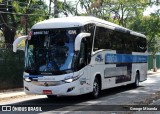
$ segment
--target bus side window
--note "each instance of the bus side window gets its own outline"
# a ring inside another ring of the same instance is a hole
[[[102,49],[110,49],[111,47],[111,41],[110,43],[111,40],[110,35],[111,31],[109,29],[102,27],[98,27],[97,25],[96,30],[94,42],[94,50],[92,51],[96,51]]]

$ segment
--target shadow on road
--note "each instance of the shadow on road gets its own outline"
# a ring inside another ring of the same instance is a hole
[[[19,102],[15,104],[11,104],[9,105],[26,106],[32,106],[36,107],[38,106],[43,107],[43,110],[51,111],[56,110],[60,110],[58,109],[63,110],[61,109],[65,110],[69,110],[74,108],[74,110],[82,110],[87,108],[85,107],[90,107],[86,104],[84,103],[89,102],[91,101],[96,103],[94,104],[90,104],[90,106],[92,105],[96,106],[99,103],[95,101],[101,101],[99,100],[105,98],[105,100],[112,95],[115,95],[122,92],[127,91],[132,89],[132,88],[125,86],[120,86],[122,87],[118,87],[105,90],[102,91],[100,97],[96,99],[92,99],[90,96],[90,94],[75,96],[63,97],[65,96],[61,97],[57,97],[56,99],[49,99],[46,97],[47,98],[34,99],[21,102]],[[76,105],[76,109],[75,107]],[[69,108],[66,108],[67,107]]]
[[[83,102],[91,100],[98,100],[100,98],[105,97],[119,93],[130,90],[134,89],[133,88],[126,86],[122,86],[113,88],[110,89],[102,90],[100,95],[99,98],[95,99],[93,99],[89,96],[91,95],[89,94],[74,96],[60,96],[55,99],[50,99],[46,97],[47,98],[34,99],[21,102],[15,104],[18,105],[30,105],[43,104],[47,104],[45,105],[49,104],[53,105],[54,104],[74,104]],[[144,86],[139,86],[142,87]]]

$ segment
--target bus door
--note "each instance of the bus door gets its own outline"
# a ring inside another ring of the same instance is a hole
[[[83,87],[85,87],[85,91],[89,91],[90,87],[89,89],[91,81],[91,77],[90,73],[91,75],[90,69],[91,71],[91,65],[89,65],[91,58],[91,51],[88,46],[87,41],[86,39],[88,38],[83,38],[82,42],[81,43],[80,51],[79,56],[79,66],[83,73],[83,77],[82,77],[80,82],[84,85],[84,84],[87,85]]]

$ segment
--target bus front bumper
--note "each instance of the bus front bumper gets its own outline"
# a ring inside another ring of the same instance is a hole
[[[48,86],[46,82],[43,82],[39,85],[29,82],[24,81],[24,90],[26,94],[32,94],[47,95],[55,95],[62,96],[60,95],[65,96],[71,96],[78,95],[86,93],[85,92],[83,85],[82,86],[78,80],[75,81],[70,83],[65,83],[60,85],[52,86]]]

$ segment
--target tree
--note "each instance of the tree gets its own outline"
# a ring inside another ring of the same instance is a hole
[[[160,17],[159,19],[160,14],[158,10],[156,13],[152,13],[150,16],[140,17],[142,18],[137,18],[130,26],[131,29],[135,31],[139,31],[143,33],[147,36],[148,44],[148,50],[151,54],[152,52],[153,58],[153,71],[156,71],[157,70],[156,65],[156,54],[159,50],[160,52],[160,32],[159,34],[160,28],[159,29],[160,23]]]
[[[13,8],[11,4],[11,1],[5,1],[3,0],[0,5],[0,12],[1,10],[0,15],[0,23],[2,23],[2,25],[1,29],[3,32],[5,38],[5,42],[8,43],[10,43],[14,41],[14,39],[13,39],[16,33],[17,24],[16,24],[14,16],[12,13],[13,12]],[[10,20],[12,20],[11,22],[10,24]],[[9,14],[7,13],[10,12]]]
[[[160,32],[159,34],[160,28],[159,29],[160,24],[159,13],[157,12],[158,13],[151,14],[149,20],[147,20],[148,22],[146,24],[146,28],[145,26],[146,30],[146,34],[148,38],[148,51],[152,53],[153,57],[153,71],[157,72],[155,71],[157,71],[156,62],[156,54],[159,50],[160,52]]]
[[[79,15],[76,9],[77,7],[77,3],[79,3],[78,1],[75,5],[73,2],[64,0],[62,3],[62,1],[58,1],[56,0],[56,3],[54,0],[54,14],[58,15],[59,14],[62,16],[63,15],[67,17],[70,15],[77,16],[75,15]]]
[[[137,18],[137,16],[142,15],[144,10],[148,5],[148,1],[146,0],[133,0],[135,1],[127,0],[81,0],[80,2],[82,9],[84,9],[86,11],[86,15],[92,15],[100,18],[106,20],[113,22],[125,27],[130,23],[130,19],[135,18]]]
[[[35,0],[17,0],[13,1],[7,0],[9,1],[3,0],[0,3],[0,24],[2,24],[2,27],[0,28],[4,35],[5,39],[5,43],[11,43],[14,41],[14,37],[15,37],[17,31],[23,31],[23,33],[27,34],[28,30],[28,28],[32,26],[35,22],[37,22],[41,20],[44,20],[48,15],[47,10],[47,6],[43,1]]]

